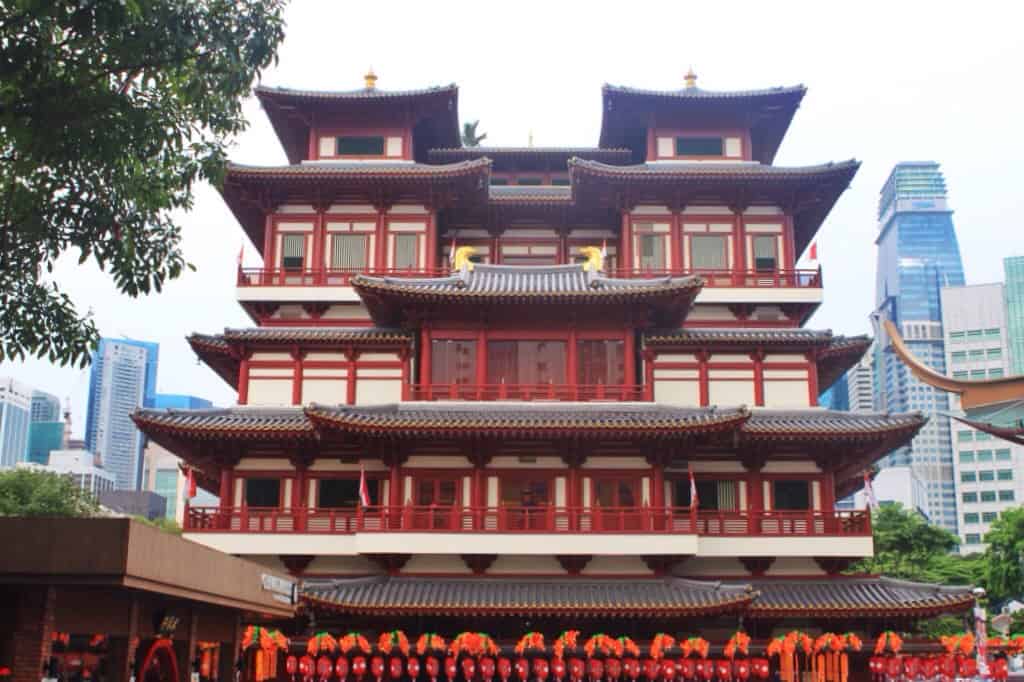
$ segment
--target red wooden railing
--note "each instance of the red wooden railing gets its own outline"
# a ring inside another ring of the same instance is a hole
[[[670,276],[700,275],[704,278],[706,287],[802,288],[822,288],[821,269],[735,270],[689,270],[677,269],[621,269],[608,272],[608,276],[631,279]],[[443,276],[450,273],[449,268],[363,269],[319,269],[241,268],[238,272],[238,287],[263,286],[349,286],[352,276],[358,274],[398,277],[430,277]]]
[[[612,401],[648,401],[653,399],[652,386],[648,385],[556,384],[419,384],[410,386],[410,399],[426,401],[447,400],[486,401],[514,400],[519,401],[566,401],[589,402]]]
[[[484,507],[432,506],[405,505],[330,509],[292,509],[189,507],[185,519],[185,531],[193,532],[353,534],[360,532],[518,533],[560,533],[697,534],[703,536],[836,536],[855,537],[871,535],[870,515],[865,511],[763,511],[735,512],[697,511],[687,507],[558,507],[549,505]]]

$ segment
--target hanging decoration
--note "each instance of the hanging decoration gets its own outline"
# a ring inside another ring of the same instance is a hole
[[[475,657],[486,655],[497,655],[499,652],[499,648],[488,634],[480,632],[462,632],[453,639],[449,647],[449,653],[456,656],[462,653]]]
[[[348,653],[354,650],[367,654],[371,653],[371,647],[369,642],[366,637],[355,631],[351,631],[337,640],[337,644],[342,653]]]
[[[769,657],[779,656],[779,671],[780,679],[784,682],[795,682],[795,680],[802,679],[801,673],[806,672],[809,666],[807,664],[813,648],[813,641],[810,636],[803,632],[794,630],[781,637],[771,640],[766,650]]]
[[[405,633],[401,630],[395,630],[382,633],[378,639],[378,649],[385,654],[391,654],[393,650],[397,648],[404,656],[408,656],[411,650],[410,643]]]
[[[695,655],[702,659],[706,659],[710,649],[710,645],[708,641],[700,637],[691,637],[684,640],[682,639],[679,640],[679,646],[684,657],[688,657]]]
[[[309,638],[306,649],[307,653],[313,656],[322,653],[332,653],[337,650],[339,643],[332,635],[325,631],[321,631]]]
[[[849,658],[846,650],[860,651],[862,647],[862,641],[854,633],[846,633],[841,635],[829,632],[823,634],[814,640],[811,661],[811,678],[817,682],[847,682],[849,675]]]
[[[515,653],[519,655],[526,653],[533,653],[540,654],[546,651],[544,635],[535,631],[530,631],[521,637],[514,648]]]
[[[649,650],[650,657],[655,660],[661,660],[675,645],[675,639],[671,636],[667,634],[658,632],[652,639]]]
[[[874,649],[874,654],[884,654],[887,650],[893,654],[898,654],[902,648],[903,640],[898,634],[891,630],[887,630],[880,635],[876,641]]]
[[[737,631],[729,639],[723,650],[723,655],[729,659],[734,659],[738,653],[744,657],[748,656],[751,639],[749,635],[742,631]]]
[[[103,646],[107,641],[107,635],[98,633],[91,636],[89,643],[89,648],[99,648]]]
[[[422,656],[428,652],[437,652],[444,653],[447,649],[447,644],[445,639],[436,633],[424,633],[418,639],[416,645],[416,650],[418,654]]]
[[[640,656],[640,649],[633,639],[627,636],[621,636],[616,638],[617,646],[615,650],[615,655],[621,657],[627,653],[633,656]]]
[[[622,652],[622,647],[619,641],[603,633],[597,633],[589,638],[582,647],[588,658],[592,659],[597,655],[605,656],[612,655],[621,656]]]
[[[971,632],[966,632],[960,634],[940,637],[940,643],[947,653],[954,655],[961,654],[966,656],[971,654],[974,650],[976,645],[975,635]]]
[[[277,677],[278,650],[288,650],[290,642],[284,635],[277,630],[249,624],[243,632],[242,643],[242,650],[256,648],[253,659],[254,667],[254,677],[257,682]]]
[[[552,646],[552,651],[556,658],[562,659],[566,651],[573,653],[577,652],[578,640],[580,633],[578,630],[566,630],[561,633]]]

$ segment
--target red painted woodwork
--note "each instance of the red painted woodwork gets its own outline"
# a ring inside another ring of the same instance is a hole
[[[641,385],[561,384],[548,383],[542,384],[494,384],[453,383],[449,384],[417,384],[410,387],[411,400],[439,401],[443,400],[478,401],[511,400],[534,401],[553,401],[593,402],[614,401],[637,401],[650,400],[645,395],[645,387]]]
[[[688,507],[575,507],[539,506],[463,507],[456,505],[405,505],[396,510],[389,505],[377,505],[365,508],[319,510],[190,507],[185,522],[186,532],[296,533],[296,516],[305,515],[307,533],[346,534],[358,532],[394,532],[401,531],[461,533],[582,533],[697,534],[707,536],[766,537],[814,536],[865,537],[871,535],[870,515],[865,511],[695,511]]]

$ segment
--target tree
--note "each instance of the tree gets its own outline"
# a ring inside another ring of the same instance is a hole
[[[143,516],[134,516],[135,519],[145,524],[159,529],[165,532],[178,535],[182,534],[182,529],[174,519],[163,517],[158,517],[151,520]]]
[[[477,130],[479,124],[479,120],[471,122],[467,122],[463,124],[462,139],[462,144],[466,147],[478,147],[487,137],[486,133],[478,135]]]
[[[851,567],[851,572],[880,574],[897,578],[946,584],[971,584],[977,581],[982,563],[976,558],[965,558],[952,553],[958,542],[957,537],[944,529],[930,524],[920,514],[904,509],[900,504],[886,504],[873,513],[874,556],[863,560]]]
[[[0,472],[0,516],[18,516],[35,517],[42,516],[75,517],[91,516],[99,511],[98,504],[93,496],[76,485],[70,476],[50,472],[25,469],[14,469]]]
[[[160,290],[166,280],[177,277],[187,266],[180,249],[180,230],[170,212],[192,207],[194,182],[201,179],[217,182],[222,177],[228,139],[246,127],[240,103],[263,68],[271,64],[283,35],[283,0],[70,0],[58,3],[35,0],[0,0],[0,360],[35,355],[59,362],[85,364],[99,334],[89,314],[80,313],[52,276],[55,261],[68,251],[83,263],[91,258],[110,275],[121,292],[134,296]]]
[[[997,601],[1018,596],[1024,593],[1024,537],[1024,506],[1003,511],[1000,516],[991,526],[984,539],[988,545],[985,578],[990,600]]]

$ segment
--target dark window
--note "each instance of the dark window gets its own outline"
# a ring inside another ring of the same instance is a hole
[[[507,178],[495,177],[490,178],[490,183],[493,187],[494,185],[501,186],[510,184]]]
[[[368,245],[368,236],[364,234],[333,234],[331,238],[332,249],[331,254],[331,269],[356,270],[366,269]]]
[[[713,511],[736,511],[738,507],[735,482],[730,480],[711,480],[703,479],[696,481],[698,497],[698,509]],[[674,505],[680,507],[689,507],[691,503],[691,497],[690,482],[688,478],[674,480],[673,486]]]
[[[476,359],[477,351],[476,340],[456,340],[436,339],[431,341],[431,383],[438,385],[463,384],[471,384],[476,383]]]
[[[321,479],[319,483],[319,494],[317,507],[322,508],[351,508],[359,506],[360,502],[359,495],[359,479]],[[367,479],[367,488],[371,504],[375,505],[379,504],[380,481],[375,479]]]
[[[778,260],[776,251],[777,241],[775,236],[758,236],[753,239],[754,261],[756,271],[774,271],[777,267]]]
[[[487,384],[514,384],[529,385],[566,383],[566,341],[534,340],[510,340],[508,341],[490,341],[487,345]]]
[[[635,507],[638,503],[636,482],[628,479],[620,479],[602,478],[596,480],[594,489],[595,495],[595,504],[603,508],[618,507]]]
[[[676,137],[676,156],[723,156],[723,141],[721,137]]]
[[[287,234],[282,236],[282,268],[289,270],[302,269],[304,265],[304,258],[305,236],[301,234]]]
[[[277,508],[280,503],[280,497],[281,483],[280,479],[260,478],[249,478],[245,480],[245,502],[247,507]]]
[[[999,501],[1014,501],[1015,497],[1014,490],[1000,490],[998,494],[999,496]],[[983,496],[985,494],[983,491]],[[988,499],[984,501],[989,501]]]
[[[550,485],[548,480],[542,479],[504,478],[500,480],[500,496],[501,504],[505,506],[522,506],[527,507],[532,506],[545,505],[549,503]]]
[[[624,368],[624,342],[617,340],[578,340],[577,345],[578,364],[577,371],[577,383],[593,385],[622,385],[625,379]]]
[[[695,269],[725,269],[727,265],[727,245],[725,236],[715,235],[703,235],[691,237],[691,266]]]
[[[555,186],[567,186],[571,184],[569,178],[553,178],[551,184]]]
[[[543,184],[543,179],[539,177],[520,177],[517,181],[516,185],[525,185],[534,186]]]
[[[773,508],[777,510],[807,510],[811,508],[810,485],[808,481],[802,480],[778,480],[773,482],[773,489],[774,501]]]
[[[426,506],[432,505],[445,506],[451,506],[456,503],[459,485],[457,479],[442,478],[438,479],[432,478],[426,478],[416,481],[417,499],[415,504]]]
[[[383,156],[385,151],[385,141],[383,136],[341,136],[337,138],[337,145],[336,147],[338,156]]]
[[[396,269],[416,269],[419,265],[419,240],[417,235],[413,234],[396,234],[394,237],[394,246],[393,267]]]
[[[641,269],[648,270],[660,270],[666,267],[665,251],[664,247],[665,241],[664,237],[660,234],[639,234],[639,261]]]

